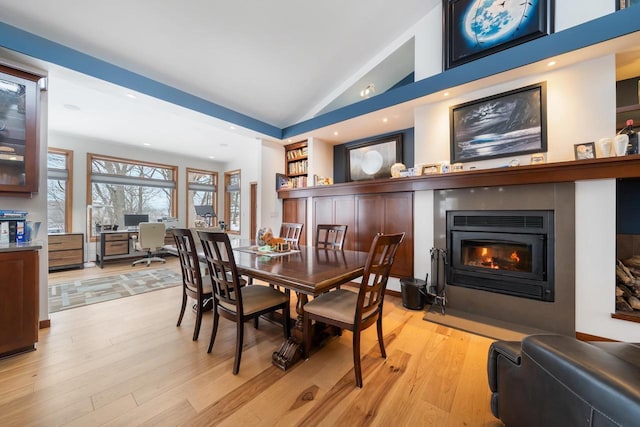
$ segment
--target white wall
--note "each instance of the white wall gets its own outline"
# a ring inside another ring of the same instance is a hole
[[[255,139],[248,139],[250,149],[245,149],[239,154],[236,159],[223,165],[224,170],[220,174],[220,186],[219,199],[222,207],[224,204],[224,171],[241,170],[241,228],[239,237],[243,239],[248,239],[250,235],[250,182],[258,182],[260,191],[261,178],[268,172],[263,172],[263,168],[269,168],[269,166],[263,164],[262,159],[263,148],[261,140]],[[284,163],[284,154],[279,159],[280,164]],[[261,219],[259,207],[258,212],[257,221]],[[275,172],[272,179],[275,183]],[[260,197],[256,203],[260,204]]]
[[[282,220],[282,202],[278,198],[275,188],[275,173],[284,173],[284,165],[285,153],[284,146],[276,143],[264,140],[262,143],[262,168],[261,179],[258,183],[258,189],[260,210],[257,219],[257,227],[268,227],[276,233],[279,231]]]
[[[575,269],[576,291],[576,330],[583,333],[623,341],[639,342],[640,338],[640,324],[611,318],[611,314],[615,312],[616,262],[616,179],[576,182],[575,208],[576,244],[576,262]],[[561,262],[556,264],[562,266]]]
[[[580,24],[615,11],[615,1],[589,0],[555,0],[555,28],[557,32]]]

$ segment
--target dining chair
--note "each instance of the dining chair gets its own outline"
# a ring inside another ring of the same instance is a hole
[[[193,237],[191,230],[187,228],[183,229],[176,228],[171,231],[176,245],[177,254],[179,258],[183,282],[182,303],[178,320],[176,326],[180,326],[184,315],[188,297],[195,299],[194,307],[196,311],[196,319],[193,337],[194,341],[198,339],[205,303],[212,298],[212,289],[210,276],[206,275],[202,276],[198,254],[198,247]]]
[[[233,370],[234,375],[239,372],[243,344],[244,324],[247,320],[254,319],[261,315],[282,309],[282,323],[285,340],[290,337],[290,321],[289,292],[281,292],[271,287],[255,284],[248,286],[241,286],[241,281],[228,235],[223,232],[208,232],[200,231],[199,235],[208,267],[213,289],[213,327],[208,352],[212,351],[216,336],[220,316],[236,322],[236,346]]]
[[[348,225],[326,224],[318,224],[316,232],[316,247],[320,248],[342,250],[344,243]]]
[[[146,257],[133,261],[132,266],[142,263],[146,263],[147,267],[154,261],[165,263],[165,259],[154,255],[154,252],[163,247],[165,236],[165,224],[162,222],[141,222],[139,225],[138,239],[136,245],[136,250],[143,250],[147,252]]]
[[[298,247],[301,236],[304,223],[282,223],[281,225],[279,237],[292,244]]]
[[[361,388],[363,386],[360,355],[360,339],[361,331],[376,323],[378,341],[382,357],[386,359],[382,330],[382,316],[385,291],[390,271],[398,248],[404,237],[405,233],[390,234],[382,234],[378,233],[375,237],[370,248],[365,264],[363,276],[357,293],[346,289],[341,289],[325,293],[321,295],[304,305],[303,321],[304,335],[304,356],[308,358],[312,340],[311,333],[311,320],[353,331],[353,356],[356,385]]]

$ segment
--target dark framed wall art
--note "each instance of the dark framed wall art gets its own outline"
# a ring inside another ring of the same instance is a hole
[[[381,138],[362,142],[347,148],[348,181],[354,181],[385,178],[391,177],[391,166],[395,163],[402,161],[402,134],[396,134]]]
[[[443,0],[444,26],[444,58],[445,70],[513,46],[548,34],[553,31],[553,16],[554,0]]]
[[[546,86],[546,81],[536,84],[473,101],[450,107],[451,163],[474,161],[534,153],[547,152]]]

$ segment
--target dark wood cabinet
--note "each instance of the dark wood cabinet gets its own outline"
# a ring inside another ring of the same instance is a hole
[[[38,339],[38,291],[39,259],[37,250],[20,250],[22,251],[0,252],[0,299],[0,356],[7,355],[23,351],[33,350]]]
[[[84,233],[66,233],[64,234],[53,234],[48,236],[48,253],[49,271],[71,268],[84,268]]]
[[[413,236],[413,192],[402,192],[400,193],[390,193],[318,197],[313,197],[313,231],[320,224],[344,224],[348,226],[347,236],[345,240],[345,249],[353,250],[368,251],[377,232],[388,233],[406,232],[405,238],[398,251],[392,272],[393,277],[413,277],[413,255],[414,251]],[[286,199],[289,201],[297,199]]]
[[[38,192],[39,176],[39,149],[37,128],[38,124],[39,98],[38,80],[42,77],[0,65],[0,80],[3,84],[3,100],[0,104],[0,156],[0,195],[19,196],[28,196],[32,193]]]
[[[351,250],[356,250],[358,244],[356,234],[355,200],[353,196],[338,196],[334,197],[322,197],[313,199],[314,208],[313,211],[313,238],[315,239],[315,232],[318,224],[332,224],[347,225],[347,231],[344,244],[344,249]]]
[[[298,223],[305,224],[300,240],[300,245],[306,245],[306,232],[307,204],[307,199],[290,199],[283,201],[283,222]]]

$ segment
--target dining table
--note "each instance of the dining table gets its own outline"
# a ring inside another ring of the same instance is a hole
[[[296,308],[297,317],[291,338],[283,343],[278,351],[274,352],[272,360],[275,365],[285,370],[297,362],[302,357],[303,339],[303,318],[304,308],[309,296],[318,296],[362,276],[368,253],[361,251],[327,249],[310,246],[297,246],[283,252],[274,252],[262,250],[256,246],[242,241],[233,241],[235,262],[239,273],[251,279],[260,280],[296,293],[297,297]]]

